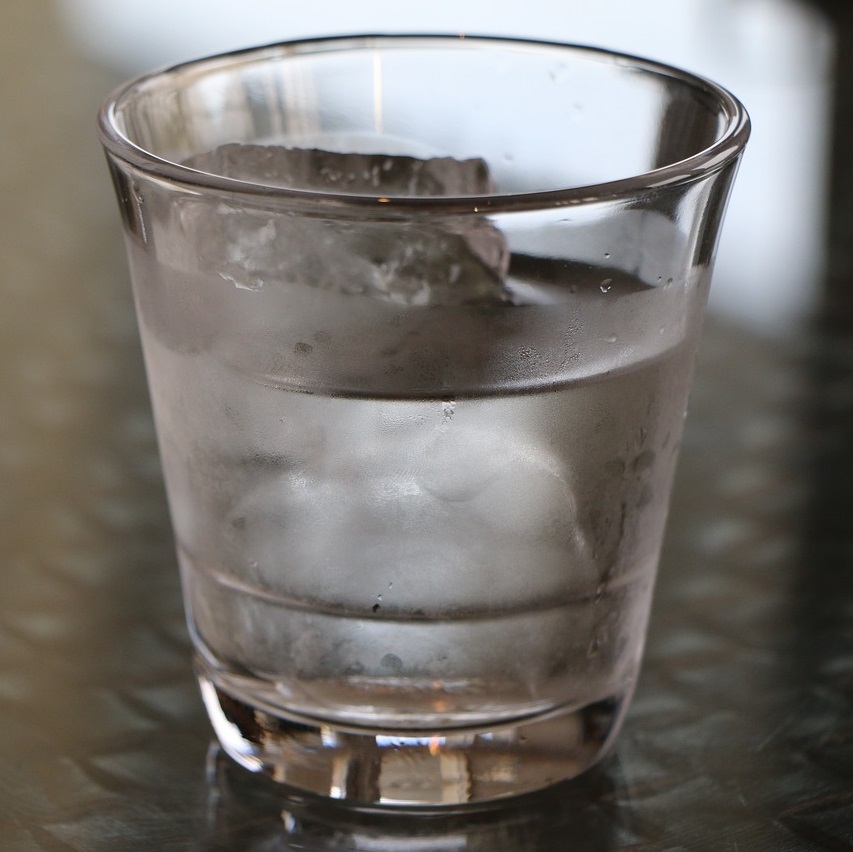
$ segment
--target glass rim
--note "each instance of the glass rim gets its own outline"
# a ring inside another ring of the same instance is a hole
[[[427,212],[449,214],[500,212],[557,207],[633,198],[638,195],[696,182],[736,162],[746,145],[751,131],[750,117],[742,103],[724,87],[703,76],[658,61],[602,47],[536,39],[464,34],[422,34],[406,33],[326,36],[278,42],[220,53],[172,65],[132,78],[115,89],[105,100],[98,114],[98,130],[101,143],[109,154],[146,175],[198,191],[218,191],[230,196],[311,204],[340,212],[357,209],[360,215]],[[493,194],[444,196],[397,196],[341,193],[324,190],[292,188],[252,182],[194,169],[159,156],[138,145],[120,130],[115,116],[124,99],[151,82],[188,69],[211,70],[251,57],[257,60],[395,46],[440,47],[459,50],[470,44],[501,48],[559,50],[585,55],[593,59],[608,59],[620,65],[680,81],[710,96],[726,123],[714,143],[681,160],[648,171],[604,182],[531,191],[498,192]]]

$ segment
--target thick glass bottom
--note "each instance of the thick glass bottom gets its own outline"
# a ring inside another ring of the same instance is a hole
[[[226,693],[205,675],[199,675],[201,691],[211,722],[225,752],[249,771],[260,772],[294,789],[361,806],[416,807],[452,807],[493,801],[538,790],[581,774],[606,754],[622,722],[630,695],[622,694],[581,707],[558,710],[533,719],[489,729],[413,732],[379,731],[291,719],[252,706]]]

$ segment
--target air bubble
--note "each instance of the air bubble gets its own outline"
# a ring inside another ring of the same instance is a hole
[[[591,659],[598,655],[603,643],[600,637],[596,636],[589,642],[586,655],[587,659]]]
[[[400,657],[392,653],[382,656],[380,663],[383,667],[389,669],[394,672],[397,673],[401,671],[403,667],[403,662]]]
[[[600,290],[602,293],[606,293],[610,291],[613,283],[612,279],[608,278],[602,281],[600,285]]]
[[[656,455],[654,451],[646,449],[639,453],[632,463],[632,467],[635,472],[643,472],[652,468]]]

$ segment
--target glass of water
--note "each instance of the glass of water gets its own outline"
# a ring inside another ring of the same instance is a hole
[[[583,772],[612,746],[636,683],[700,326],[722,214],[750,123],[734,97],[706,80],[648,61],[590,48],[489,38],[395,36],[338,38],[281,44],[193,62],[130,82],[111,96],[100,115],[100,131],[118,194],[202,698],[223,747],[237,762],[295,788],[359,805],[456,806],[524,793]]]

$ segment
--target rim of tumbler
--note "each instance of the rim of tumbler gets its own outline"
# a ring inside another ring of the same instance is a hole
[[[737,159],[750,137],[750,120],[744,105],[725,88],[704,77],[661,62],[600,47],[543,40],[464,34],[361,34],[302,39],[231,51],[184,62],[133,78],[112,91],[98,113],[98,131],[103,146],[111,155],[150,176],[199,190],[215,190],[229,195],[310,203],[338,210],[357,209],[362,216],[372,210],[379,214],[428,212],[450,214],[497,212],[576,205],[635,197],[639,194],[696,181],[722,169]],[[254,61],[281,57],[375,49],[380,46],[416,45],[420,47],[464,48],[467,43],[501,48],[538,49],[573,52],[680,81],[702,92],[714,101],[726,122],[718,139],[711,145],[682,160],[646,172],[605,182],[551,189],[481,195],[447,196],[406,196],[335,193],[323,190],[290,188],[251,182],[197,170],[157,156],[132,141],[117,128],[116,113],[123,100],[154,80],[192,68],[204,73],[252,57]]]

